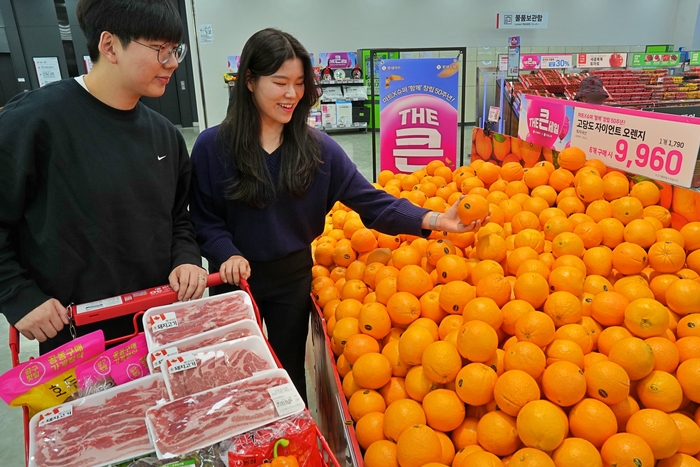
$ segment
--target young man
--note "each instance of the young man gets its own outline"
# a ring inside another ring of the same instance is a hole
[[[80,0],[76,9],[94,66],[88,75],[51,84],[13,98],[0,113],[0,311],[26,338],[39,340],[42,353],[69,341],[67,306],[170,283],[181,301],[200,297],[205,289],[206,277],[187,208],[191,166],[183,138],[171,123],[139,102],[141,96],[160,97],[184,53],[182,20],[170,0]],[[130,316],[78,328],[80,335],[102,327],[108,339],[128,334],[133,325]]]

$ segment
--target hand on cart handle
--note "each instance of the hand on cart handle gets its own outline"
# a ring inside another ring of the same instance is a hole
[[[249,263],[243,256],[237,255],[233,255],[220,266],[220,274],[224,283],[239,285],[241,279],[249,279],[251,271]]]
[[[36,339],[40,342],[44,342],[48,339],[54,337],[70,322],[67,309],[61,305],[57,299],[51,298],[27,314],[15,324],[15,328],[23,335],[30,340]]]
[[[178,301],[184,301],[201,298],[207,286],[207,271],[200,267],[192,264],[183,264],[173,269],[168,279],[171,288],[178,293]]]

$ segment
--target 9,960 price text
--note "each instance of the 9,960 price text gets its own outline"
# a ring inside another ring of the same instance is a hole
[[[621,139],[616,144],[615,158],[619,163],[624,163],[627,168],[631,167],[633,163],[640,168],[648,167],[655,172],[665,172],[669,175],[674,176],[680,173],[683,161],[683,155],[680,151],[673,149],[669,151],[660,146],[651,147],[645,143],[641,143],[631,148],[627,140]]]

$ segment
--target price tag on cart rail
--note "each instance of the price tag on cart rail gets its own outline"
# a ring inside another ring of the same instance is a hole
[[[51,423],[71,416],[72,414],[72,405],[61,405],[63,406],[56,407],[43,413],[39,417],[38,426],[43,426]]]
[[[590,158],[602,160],[607,166],[685,187],[690,187],[698,158],[698,150],[700,146],[700,126],[695,123],[683,122],[596,109],[575,107],[574,118],[570,145],[582,148]]]
[[[269,388],[268,391],[275,405],[277,411],[280,416],[286,416],[301,411],[306,407],[301,397],[292,383],[288,383],[273,388]]]

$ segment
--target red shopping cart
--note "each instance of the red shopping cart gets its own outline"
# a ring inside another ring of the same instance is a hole
[[[112,318],[133,314],[134,333],[107,341],[105,345],[110,346],[130,339],[139,334],[138,324],[141,317],[147,309],[177,302],[177,292],[166,285],[91,303],[68,307],[71,325],[79,326],[102,321]],[[324,467],[341,467],[317,425],[316,430],[318,444]],[[10,325],[9,336],[9,343],[13,368],[20,365],[20,340],[19,333],[14,327]],[[25,461],[28,465],[29,457],[29,413],[27,408],[23,407],[25,455]],[[257,323],[262,328],[262,321],[259,309],[252,294],[248,283],[243,278],[240,283],[240,288],[250,296]],[[223,284],[219,274],[215,273],[207,276],[207,287],[212,287]],[[278,366],[282,368],[279,360],[267,339],[266,341],[269,349]]]

